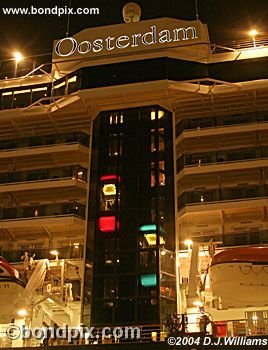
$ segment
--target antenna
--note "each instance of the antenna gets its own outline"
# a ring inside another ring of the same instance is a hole
[[[199,20],[198,4],[198,0],[195,0],[195,5],[196,19]]]
[[[69,31],[70,21],[70,13],[68,13],[67,21],[66,32],[66,37],[70,36],[69,35]],[[72,2],[72,0],[69,0],[69,8],[71,8]]]

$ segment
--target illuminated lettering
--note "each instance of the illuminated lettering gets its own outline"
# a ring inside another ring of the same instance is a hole
[[[55,47],[55,52],[56,52],[58,56],[65,57],[72,55],[76,50],[77,48],[77,41],[73,38],[64,38],[57,42],[57,43]],[[62,43],[67,42],[65,41],[70,41],[72,45],[72,46],[69,52],[65,53],[62,53],[61,51],[61,47]]]
[[[135,33],[130,36],[124,35],[117,37],[108,36],[107,38],[99,38],[91,41],[85,40],[79,43],[78,43],[76,39],[71,37],[64,38],[58,41],[55,46],[55,53],[61,57],[67,57],[77,53],[83,55],[90,52],[94,53],[98,53],[102,51],[111,51],[115,49],[123,50],[129,47],[136,47],[144,45],[147,46],[158,44],[162,44],[181,41],[198,39],[197,30],[194,26],[177,28],[171,30],[167,29],[164,29],[159,32],[157,26],[154,25],[150,27],[150,31],[146,32],[143,34],[139,33]]]
[[[192,27],[187,27],[189,28],[178,28],[173,30],[174,34],[174,41],[180,41],[180,37],[179,34],[182,33],[182,40],[189,40],[190,38],[188,36],[188,31],[191,31],[192,35],[191,39],[196,39],[197,37],[197,35],[196,28]]]
[[[106,49],[110,51],[114,49],[114,47],[111,47],[111,41],[115,39],[114,37],[108,37],[105,39],[107,46],[106,48],[108,48]]]
[[[161,43],[170,42],[172,41],[170,31],[168,30],[164,30],[159,33],[160,38],[159,36],[159,42]]]
[[[103,40],[101,39],[96,39],[95,41],[94,39],[93,46],[93,52],[99,52],[103,50]]]
[[[131,39],[127,36],[120,36],[116,41],[116,47],[120,49],[123,49],[129,46],[130,45],[129,40]],[[123,44],[122,43],[122,42],[126,42],[127,40],[127,43]]]
[[[84,41],[82,42],[78,45],[77,50],[80,54],[84,54],[88,53],[91,49],[91,43],[88,41]],[[83,51],[83,47],[85,48]]]
[[[142,43],[146,45],[149,45],[156,44],[157,41],[156,36],[156,26],[152,26],[151,28],[152,30],[150,32],[146,33],[142,36]],[[146,41],[149,40],[148,37],[148,35],[150,39],[151,37],[151,41],[150,42]]]
[[[132,47],[137,47],[138,46],[137,39],[137,38],[142,36],[141,35],[140,33],[136,34],[132,34],[134,35],[132,37],[133,41]]]

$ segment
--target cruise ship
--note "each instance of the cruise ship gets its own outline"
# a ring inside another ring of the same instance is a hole
[[[171,314],[183,321],[183,333],[196,334],[207,332],[214,336],[262,336],[268,334],[268,216],[267,212],[268,178],[268,40],[262,37],[221,45],[211,44],[207,25],[197,20],[188,21],[172,18],[142,19],[142,11],[138,5],[125,6],[123,23],[87,29],[66,38],[54,38],[52,60],[25,72],[24,60],[14,62],[14,75],[7,74],[3,61],[0,85],[0,198],[0,288],[0,303],[5,306],[16,293],[17,299],[8,305],[5,315],[0,318],[0,347],[5,348],[41,345],[37,340],[10,339],[5,332],[10,324],[38,327],[67,324],[71,327],[87,326],[96,328],[126,326],[141,327],[143,342],[164,342],[168,333],[167,319]],[[205,330],[202,321],[205,314],[208,320]],[[4,290],[6,284],[13,290],[7,294]],[[107,343],[107,339],[98,338],[97,343]]]

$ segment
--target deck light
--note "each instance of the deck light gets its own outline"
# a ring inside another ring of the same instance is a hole
[[[23,317],[27,316],[27,310],[25,309],[19,309],[17,313],[19,315],[17,316]]]
[[[16,52],[13,53],[13,57],[17,63],[21,62],[24,58],[22,54],[21,53],[16,51]]]
[[[249,34],[252,38],[254,47],[256,47],[256,42],[255,38],[258,33],[256,29],[253,29],[249,31]]]
[[[52,255],[54,255],[56,260],[58,260],[59,254],[60,253],[56,250],[51,250],[50,253]]]

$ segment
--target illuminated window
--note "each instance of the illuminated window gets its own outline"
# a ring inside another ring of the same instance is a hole
[[[119,200],[119,194],[118,197],[117,199],[117,193],[116,185],[112,183],[108,183],[103,185],[101,195],[101,210],[104,211],[108,211],[115,210],[116,208],[116,204],[118,198],[118,202]]]
[[[144,235],[147,241],[149,246],[156,246],[157,240],[157,235],[154,233],[149,233]],[[164,245],[165,243],[165,241],[161,235],[159,238],[159,241],[160,245]]]
[[[165,162],[163,161],[159,161],[158,166],[158,182],[157,180],[157,169],[155,168],[155,164],[153,161],[151,164],[151,187],[153,187],[157,185],[157,182],[159,185],[160,186],[165,186]]]
[[[101,181],[117,180],[119,183],[121,179],[120,180],[120,176],[113,174],[107,174],[109,175],[105,175],[101,176]]]
[[[140,228],[140,232],[145,232],[156,231],[157,228],[155,224],[148,224],[146,225],[142,225]]]
[[[114,216],[103,216],[99,218],[99,230],[106,233],[110,232],[114,232],[116,229],[116,217]]]
[[[116,188],[115,184],[106,184],[104,185],[102,190],[106,197],[107,196],[111,196],[116,195]]]
[[[157,279],[156,274],[152,274],[148,275],[143,275],[140,277],[141,283],[142,286],[145,287],[155,287],[157,284]]]
[[[164,161],[160,161],[159,164],[159,184],[160,186],[164,186],[165,184],[165,163]]]
[[[112,175],[104,175],[101,177],[102,185],[100,195],[100,202],[101,208],[100,206],[101,211],[110,211],[115,210],[118,208],[120,201],[120,194],[119,187],[120,177],[116,175],[110,174]],[[116,184],[118,180],[118,184],[116,186]]]
[[[114,113],[112,113],[109,118],[110,125],[117,124],[123,124],[124,120],[124,118],[123,114],[122,114],[118,112]]]
[[[152,111],[151,112],[151,120],[155,120],[157,115],[158,118],[159,119],[163,118],[165,114],[164,111],[159,110],[159,111],[154,110]]]

